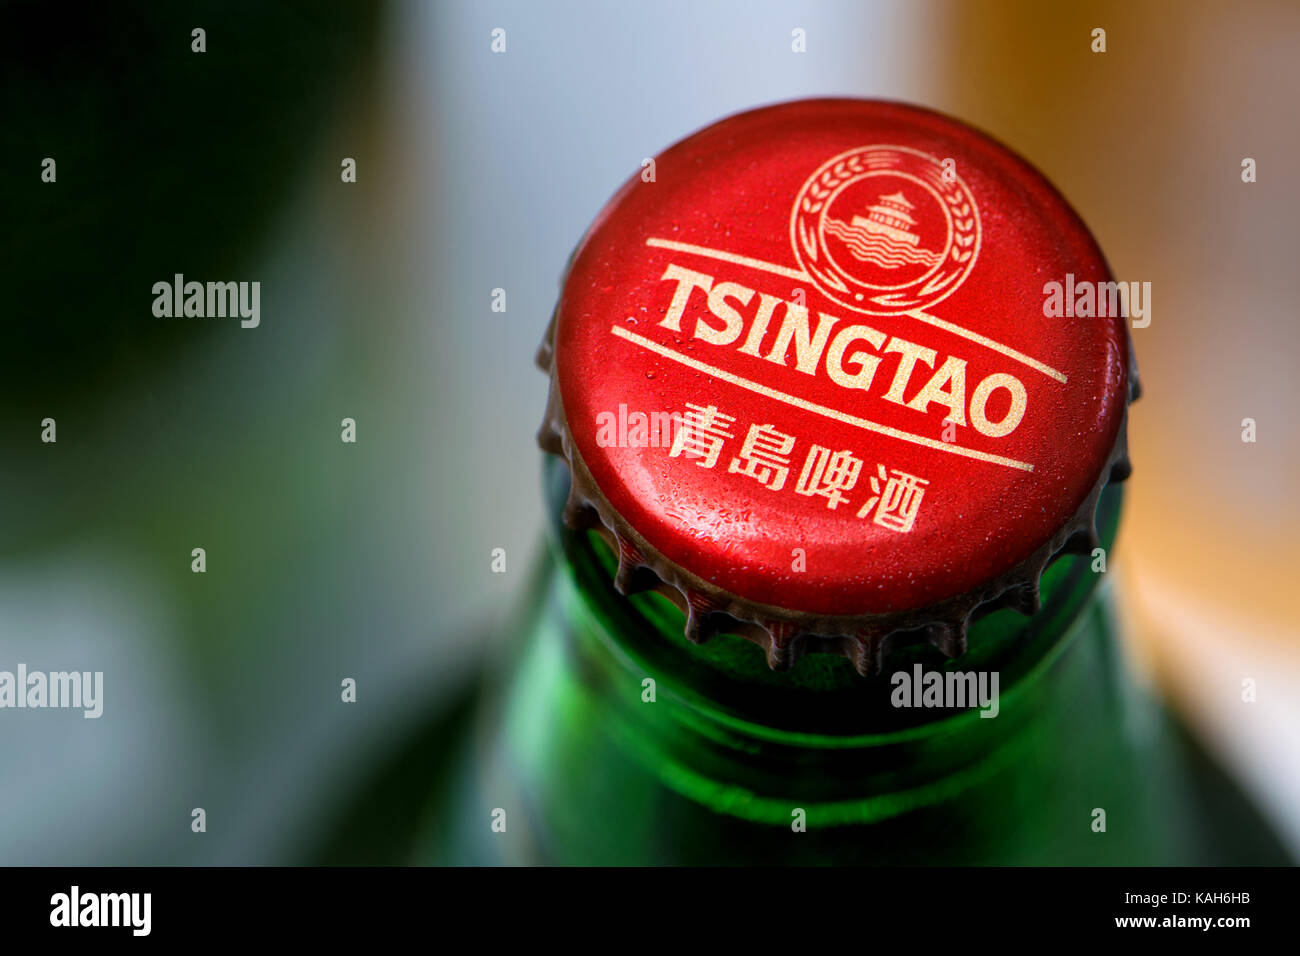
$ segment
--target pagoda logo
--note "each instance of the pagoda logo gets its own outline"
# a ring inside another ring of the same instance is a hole
[[[967,277],[979,253],[980,220],[974,198],[951,164],[947,167],[935,157],[901,146],[868,146],[832,157],[810,176],[797,196],[791,219],[791,238],[797,260],[820,292],[845,307],[868,314],[897,314],[922,310],[953,293]]]
[[[901,191],[880,198],[878,203],[869,207],[867,216],[855,215],[849,223],[829,217],[825,221],[824,228],[826,233],[844,242],[854,257],[865,262],[870,262],[886,269],[895,269],[911,264],[933,266],[941,258],[939,254],[918,248],[919,236],[910,230],[917,224],[910,214],[914,206]]]

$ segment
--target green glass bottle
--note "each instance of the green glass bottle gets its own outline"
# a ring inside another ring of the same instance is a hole
[[[420,841],[419,861],[470,864],[836,864],[1243,865],[1287,863],[1287,855],[1246,798],[1196,745],[1181,723],[1128,676],[1118,643],[1109,576],[1093,572],[1088,556],[1064,556],[1043,577],[1043,609],[1029,619],[1008,608],[991,613],[972,625],[968,656],[951,661],[931,647],[900,653],[897,669],[992,669],[1001,674],[999,714],[988,720],[977,711],[900,710],[887,705],[893,689],[886,677],[862,678],[844,657],[810,654],[787,673],[769,671],[760,650],[741,638],[722,635],[699,647],[682,638],[683,613],[659,593],[624,597],[612,586],[616,559],[598,534],[567,530],[559,518],[568,492],[568,471],[552,459],[545,468],[552,530],[529,597],[520,610],[509,666],[484,690],[474,730]],[[1118,524],[1122,491],[1113,485],[1102,496],[1097,520],[1108,551]],[[496,810],[504,811],[505,832],[492,828]]]
[[[770,107],[723,120],[670,148],[616,194],[574,253],[538,362],[552,378],[539,444],[553,455],[545,472],[550,544],[515,624],[508,654],[484,689],[443,797],[424,819],[416,857],[427,862],[518,864],[1138,864],[1283,863],[1286,854],[1249,804],[1164,707],[1129,676],[1115,622],[1107,563],[1119,524],[1129,402],[1139,393],[1132,347],[1111,271],[1082,221],[1043,177],[1004,147],[954,120],[910,106],[856,100],[813,100]]]

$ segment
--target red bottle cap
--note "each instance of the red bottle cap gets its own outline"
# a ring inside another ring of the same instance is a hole
[[[567,520],[604,530],[620,554],[619,588],[649,579],[686,608],[688,635],[697,640],[722,627],[763,643],[772,666],[786,666],[805,647],[841,650],[865,673],[876,668],[888,637],[918,632],[949,654],[961,653],[971,612],[992,601],[1034,611],[1041,570],[1062,548],[1095,547],[1094,512],[1103,484],[1126,476],[1125,413],[1136,386],[1125,318],[1077,314],[1071,306],[1089,284],[1112,281],[1098,244],[1058,192],[1026,162],[981,133],[942,115],[897,103],[814,99],[755,110],[717,122],[666,150],[615,194],[575,251],[539,361],[552,375],[551,399],[539,441],[568,461],[574,479]],[[1106,307],[1109,287],[1100,286],[1094,304]]]

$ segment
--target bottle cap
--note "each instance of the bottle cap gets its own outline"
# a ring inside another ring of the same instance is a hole
[[[566,459],[573,478],[566,522],[603,531],[618,554],[620,591],[656,587],[685,609],[687,637],[699,641],[722,628],[762,644],[772,667],[788,667],[803,650],[839,650],[864,674],[877,671],[886,648],[903,638],[927,640],[950,656],[963,653],[971,614],[993,606],[1036,611],[1040,573],[1058,553],[1096,548],[1095,509],[1102,487],[1127,475],[1125,419],[1137,385],[1127,326],[1109,268],[1088,229],[1056,190],[1026,162],[978,131],[934,112],[896,103],[838,99],[794,102],[735,115],[697,132],[644,164],[603,209],[572,257],[539,360],[552,382],[539,444]]]

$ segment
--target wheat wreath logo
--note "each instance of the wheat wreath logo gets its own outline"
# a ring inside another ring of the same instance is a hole
[[[957,175],[948,173],[937,158],[907,147],[878,145],[857,148],[829,159],[807,179],[796,198],[791,219],[791,237],[796,259],[821,292],[841,305],[862,313],[881,315],[915,312],[942,300],[958,288],[976,262],[980,243],[980,221],[973,195]]]

